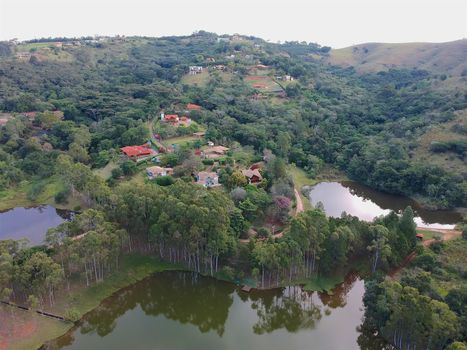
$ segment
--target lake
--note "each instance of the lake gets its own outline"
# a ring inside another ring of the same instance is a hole
[[[47,230],[60,224],[63,222],[72,218],[74,212],[58,209],[48,205],[42,205],[40,206],[32,207],[28,208],[20,207],[1,212],[0,213],[0,240],[12,239],[17,240],[23,238],[27,238],[32,245],[38,245],[43,244]]]
[[[416,215],[415,221],[419,227],[446,229],[453,229],[456,223],[463,220],[461,214],[452,210],[428,210],[423,208],[415,201],[406,197],[384,193],[351,181],[345,181],[341,182],[322,182],[313,187],[309,193],[309,199],[313,205],[321,202],[327,215],[335,217],[339,217],[343,211],[366,221],[372,221],[375,217],[388,214],[392,210],[400,214],[410,204]]]
[[[367,336],[359,339],[360,333],[356,328],[362,323],[363,311],[362,297],[364,293],[364,282],[355,275],[351,275],[329,295],[324,293],[306,292],[300,286],[263,291],[242,292],[235,285],[187,272],[165,272],[153,276],[120,291],[102,302],[100,306],[83,317],[81,323],[65,335],[44,346],[45,349],[83,349],[194,350],[236,350],[240,349],[269,350],[296,350],[301,349],[338,350],[360,349],[359,342],[371,343]],[[382,349],[375,338],[373,349]]]

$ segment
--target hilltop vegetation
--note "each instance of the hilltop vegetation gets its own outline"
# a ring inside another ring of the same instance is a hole
[[[81,145],[73,145],[74,152],[87,152],[80,161],[93,167],[103,167],[117,147],[144,142],[149,137],[145,121],[154,117],[162,110],[172,110],[187,103],[197,103],[204,111],[193,113],[193,119],[207,128],[206,139],[224,143],[236,141],[259,152],[266,148],[313,174],[317,159],[341,168],[352,178],[379,190],[423,198],[432,206],[445,208],[465,205],[465,176],[440,164],[431,164],[413,156],[412,149],[417,147],[420,137],[433,128],[455,119],[455,111],[465,110],[465,94],[459,90],[437,89],[436,84],[444,78],[429,71],[396,66],[386,72],[357,74],[351,69],[343,69],[322,63],[329,56],[329,48],[299,43],[272,44],[253,37],[219,37],[212,33],[200,32],[186,37],[144,38],[110,38],[74,40],[43,40],[38,43],[2,44],[2,56],[0,60],[1,90],[0,109],[11,116],[20,112],[55,110],[64,111],[65,119],[54,124],[50,133],[56,138],[36,137],[37,145],[31,146],[33,132],[27,122],[18,118],[10,122],[1,130],[2,160],[14,168],[2,171],[0,183],[4,189],[26,180],[50,175],[46,173],[29,171],[24,160],[46,163],[53,160],[55,152],[69,152],[74,130],[85,129],[90,132],[90,140]],[[204,66],[209,72],[199,84],[190,82],[188,65]],[[53,151],[42,152],[46,143],[52,145]],[[264,81],[250,80],[259,75],[265,75]],[[58,54],[68,56],[66,60],[56,59]],[[280,140],[290,140],[284,149]],[[285,76],[292,77],[294,81],[285,81]]]

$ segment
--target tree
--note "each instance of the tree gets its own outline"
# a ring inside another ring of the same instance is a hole
[[[285,159],[287,159],[291,148],[291,140],[292,140],[290,135],[288,132],[280,131],[279,132],[277,136],[277,154],[281,157]]]
[[[63,278],[63,272],[60,266],[56,263],[48,256],[42,252],[35,252],[20,268],[20,278],[22,285],[30,289],[39,296],[43,303],[45,295],[46,297],[47,295],[49,304],[53,305],[55,300],[54,293],[55,290],[61,282]]]
[[[230,177],[228,183],[229,188],[243,187],[247,185],[248,183],[247,178],[243,175],[241,171],[237,170],[233,172]]]
[[[391,255],[391,249],[388,243],[388,238],[389,232],[387,228],[381,225],[377,225],[370,228],[373,239],[371,243],[367,248],[372,254],[372,272],[374,273],[380,263],[386,263],[387,258]]]

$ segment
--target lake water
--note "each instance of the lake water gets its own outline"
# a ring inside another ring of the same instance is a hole
[[[0,240],[12,239],[17,240],[23,238],[27,238],[32,245],[38,245],[43,244],[47,230],[58,225],[67,220],[71,219],[73,213],[69,211],[57,209],[51,206],[45,205],[28,208],[20,207],[1,212],[0,213]]]
[[[360,349],[359,342],[372,343],[371,339],[362,336],[356,328],[362,323],[363,311],[362,298],[364,291],[364,282],[354,275],[349,275],[345,282],[337,287],[331,295],[323,293],[303,291],[300,287],[290,287],[266,291],[241,292],[234,285],[186,272],[167,272],[155,275],[119,292],[107,299],[96,309],[86,315],[78,326],[65,335],[46,345],[45,349],[83,349],[194,350],[298,350],[308,349],[331,350],[347,350]],[[381,349],[375,339],[375,347],[371,346],[365,349]]]
[[[423,208],[416,202],[410,198],[384,193],[354,182],[348,181],[342,182],[322,182],[313,187],[309,194],[310,200],[314,206],[319,202],[323,203],[324,209],[327,215],[335,217],[339,217],[343,211],[354,216],[356,216],[363,220],[370,221],[378,216],[387,214],[392,210],[399,213],[410,205],[416,214],[415,221],[419,227],[453,229],[455,224],[462,220],[461,214],[451,210],[428,210]]]

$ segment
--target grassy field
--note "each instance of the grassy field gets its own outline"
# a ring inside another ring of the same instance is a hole
[[[266,93],[275,93],[283,91],[283,90],[271,77],[264,75],[252,75],[245,77],[244,81],[250,86],[255,89],[261,92]]]
[[[465,165],[463,159],[451,152],[435,153],[430,151],[430,146],[433,141],[441,142],[464,139],[466,137],[451,130],[452,126],[456,124],[460,124],[467,125],[467,111],[463,110],[457,116],[457,118],[449,122],[434,126],[427,132],[418,139],[417,146],[414,152],[414,158],[419,161],[437,165],[449,171],[460,173],[465,172]]]
[[[10,188],[4,191],[0,191],[0,211],[10,209],[16,207],[28,207],[41,204],[48,204],[61,209],[72,209],[82,203],[75,199],[70,199],[67,204],[62,205],[55,203],[54,196],[65,188],[63,184],[57,177],[53,176],[52,177],[38,181],[34,181],[30,182],[24,181],[14,188]],[[35,199],[33,201],[28,195],[34,186],[42,187],[42,189]]]
[[[413,69],[411,68],[424,69],[436,73],[447,73],[460,76],[466,66],[465,59],[465,48],[467,44],[467,40],[466,39],[443,43],[407,43],[399,44],[377,43],[367,43],[340,49],[331,50],[328,61],[333,64],[345,66],[354,66],[358,72],[375,72],[388,69],[396,66],[402,68]]]
[[[89,288],[85,288],[82,281],[78,284],[72,285],[71,291],[63,291],[61,295],[58,295],[56,304],[51,308],[46,308],[46,310],[59,315],[64,315],[67,309],[74,308],[81,316],[97,307],[102,300],[123,288],[143,279],[151,274],[164,271],[181,269],[179,266],[161,262],[152,257],[136,255],[127,255],[122,260],[121,265],[119,270],[102,282]],[[18,340],[14,337],[10,338],[14,333],[9,333],[7,339],[10,344],[8,349],[17,350],[36,349],[45,342],[63,334],[72,327],[72,324],[54,320],[44,317],[37,316],[32,313],[24,311],[16,311],[16,314],[24,320],[21,324],[26,323],[30,332],[21,331],[24,327],[22,326],[16,333],[21,335]],[[12,312],[12,310],[6,310],[5,311]],[[29,329],[33,326],[33,330]]]
[[[445,272],[441,279],[438,275],[433,279],[437,292],[444,297],[448,292],[450,290],[454,288],[467,288],[467,281],[463,275],[463,271],[465,271],[465,257],[467,253],[467,240],[463,239],[458,239],[444,242],[444,247],[438,258],[441,266]]]
[[[193,75],[187,74],[182,78],[182,83],[184,84],[191,85],[195,85],[201,87],[202,87],[206,86],[210,78],[210,76],[209,72],[205,69],[202,73]]]
[[[200,138],[191,134],[189,135],[179,136],[170,138],[163,140],[164,146],[165,144],[167,148],[168,147],[173,144],[180,145],[188,143],[193,141],[200,140]]]
[[[93,172],[105,180],[106,180],[111,177],[112,173],[112,170],[117,168],[118,166],[119,165],[115,162],[111,161],[105,167],[98,169],[94,169]]]
[[[427,229],[419,229],[418,228],[417,233],[420,233],[424,235],[423,239],[426,240],[438,238],[439,238],[443,235],[440,233],[435,231],[431,231]]]

